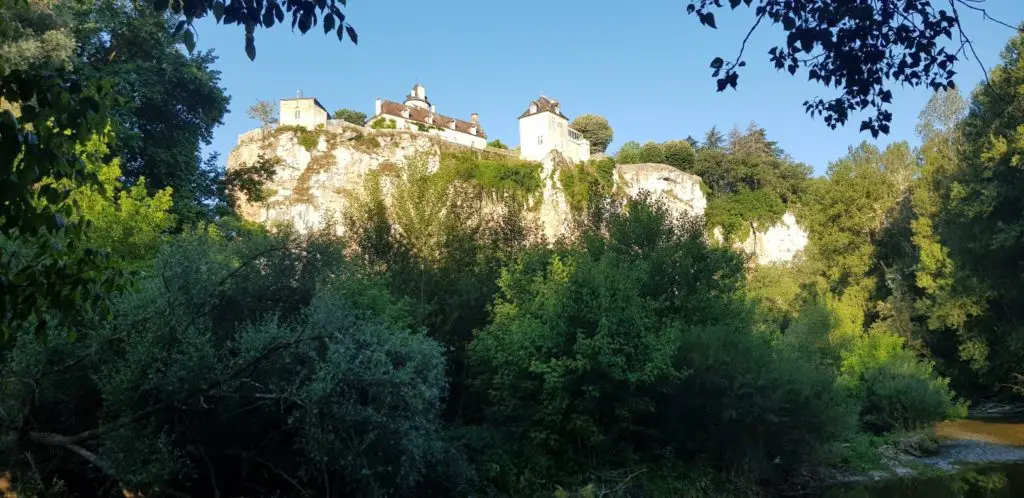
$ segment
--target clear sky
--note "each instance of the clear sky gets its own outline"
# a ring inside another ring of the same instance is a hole
[[[199,24],[198,48],[216,50],[222,83],[231,97],[231,106],[210,150],[220,152],[222,164],[240,133],[258,127],[244,112],[254,101],[294,97],[297,90],[317,98],[331,111],[348,107],[372,115],[375,97],[400,101],[416,81],[423,84],[438,113],[465,119],[475,111],[490,139],[498,138],[513,147],[518,141],[517,117],[539,93],[558,99],[569,118],[589,112],[607,116],[616,133],[610,153],[627,141],[661,141],[693,135],[699,139],[713,124],[724,131],[756,122],[794,158],[812,165],[819,174],[851,145],[872,137],[857,131],[861,116],[855,116],[845,128],[832,130],[804,113],[801,103],[811,97],[832,95],[829,90],[806,81],[806,75],[775,72],[765,52],[785,39],[781,28],[763,24],[749,42],[737,91],[717,92],[707,64],[716,56],[733,59],[754,17],[750,8],[717,16],[718,31],[705,28],[685,12],[686,1],[526,0],[503,2],[472,0],[421,2],[406,0],[349,0],[345,13],[359,33],[359,44],[341,43],[317,26],[304,36],[286,26],[257,31],[257,59],[251,63],[245,55],[242,28]],[[964,26],[986,68],[998,64],[1000,51],[1015,31],[981,19],[981,13],[959,7]],[[917,143],[913,130],[920,110],[929,98],[930,90],[894,88],[892,134],[878,140],[879,146],[898,139]],[[993,16],[1015,25],[1024,19],[1024,0],[989,0],[983,5]],[[960,60],[956,82],[962,90],[973,89],[983,76],[977,60]]]

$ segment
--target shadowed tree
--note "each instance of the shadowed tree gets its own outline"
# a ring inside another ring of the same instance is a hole
[[[702,25],[717,29],[715,13],[727,5],[732,9],[744,6],[753,9],[755,18],[734,59],[716,57],[709,63],[719,91],[737,87],[740,69],[746,65],[745,50],[752,34],[763,22],[778,26],[787,34],[784,41],[766,52],[774,68],[793,74],[805,69],[808,79],[839,90],[834,98],[817,97],[803,102],[807,113],[820,116],[831,129],[846,124],[851,113],[865,111],[875,113],[862,121],[859,127],[875,136],[889,132],[892,115],[887,108],[893,97],[890,87],[894,85],[914,87],[926,86],[936,90],[954,88],[954,65],[965,50],[975,51],[971,41],[962,28],[958,7],[980,11],[985,19],[1013,29],[1011,25],[990,17],[977,0],[952,0],[933,2],[926,0],[906,0],[897,2],[869,0],[695,0],[685,7]]]

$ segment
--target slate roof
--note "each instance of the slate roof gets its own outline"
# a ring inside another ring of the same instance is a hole
[[[298,97],[296,98],[281,99],[281,101],[294,101],[309,100],[313,100],[316,106],[323,110],[330,116],[331,113],[314,97]]]
[[[569,119],[565,115],[561,113],[558,102],[545,96],[544,95],[530,103],[537,106],[537,112],[531,112],[529,106],[524,113],[519,116],[519,119],[544,112],[551,112],[567,120]]]

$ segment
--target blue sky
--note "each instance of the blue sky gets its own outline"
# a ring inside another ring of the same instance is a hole
[[[733,59],[754,15],[748,8],[717,15],[718,31],[705,28],[685,12],[686,1],[627,2],[566,0],[500,2],[457,0],[434,2],[349,0],[345,13],[360,35],[358,46],[324,34],[319,25],[304,36],[286,26],[256,32],[257,56],[253,63],[245,56],[242,29],[199,23],[198,48],[216,50],[223,85],[231,96],[230,110],[209,149],[226,158],[240,133],[258,126],[244,112],[255,100],[293,97],[297,90],[317,98],[330,110],[346,107],[372,114],[375,97],[400,101],[416,81],[422,83],[439,113],[464,119],[476,111],[489,137],[514,145],[518,143],[517,117],[540,92],[559,100],[568,117],[591,112],[607,117],[616,132],[611,152],[627,141],[659,141],[703,135],[713,124],[724,130],[756,122],[794,158],[812,165],[819,174],[851,145],[872,137],[858,131],[860,115],[844,128],[832,130],[803,112],[802,102],[814,96],[831,97],[830,90],[806,81],[806,75],[775,72],[765,52],[785,39],[781,28],[763,24],[748,44],[738,90],[717,93],[707,65],[714,56]],[[877,140],[880,146],[899,139],[916,143],[914,128],[919,112],[930,96],[928,88],[894,89],[892,134]],[[1013,31],[982,19],[981,13],[960,8],[963,24],[985,66],[992,67]],[[1015,25],[1024,19],[1024,2],[1017,0],[989,0],[984,6],[995,17]],[[956,82],[963,91],[971,89],[984,78],[976,60],[960,60]]]

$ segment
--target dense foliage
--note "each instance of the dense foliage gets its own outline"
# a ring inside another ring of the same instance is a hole
[[[342,120],[355,125],[363,126],[367,119],[367,115],[362,112],[349,109],[338,109],[333,114],[333,119]]]
[[[614,132],[607,119],[602,116],[590,114],[585,114],[577,117],[570,123],[570,128],[576,130],[586,139],[590,142],[590,149],[591,153],[605,153],[609,144],[614,140]]]
[[[3,175],[0,180],[0,477],[22,496],[534,496],[579,489],[582,496],[695,496],[781,484],[822,466],[862,464],[869,435],[918,430],[965,412],[961,397],[1014,399],[1023,341],[1018,328],[1020,201],[1022,38],[1013,40],[991,82],[966,105],[956,93],[939,94],[921,116],[922,147],[857,145],[814,180],[757,126],[725,135],[712,128],[703,139],[624,144],[617,162],[662,162],[703,178],[711,201],[705,218],[676,217],[652,198],[621,199],[614,190],[615,159],[555,165],[555,178],[542,178],[541,165],[481,151],[410,157],[398,164],[383,163],[347,196],[340,222],[299,234],[288,226],[257,227],[238,219],[234,204],[262,199],[283,161],[267,152],[227,173],[212,170],[199,152],[227,105],[209,54],[192,53],[193,31],[176,32],[160,10],[187,8],[187,21],[212,13],[228,24],[261,9],[248,31],[280,21],[287,6],[304,32],[318,19],[349,34],[334,3],[272,2],[240,5],[188,0],[148,11],[123,2],[0,5],[0,76]],[[787,208],[796,211],[812,238],[803,258],[787,266],[751,267],[741,255],[708,237],[714,226],[737,240],[753,225],[774,223]],[[561,187],[574,214],[571,235],[549,242],[534,224],[545,180]],[[273,112],[266,104],[252,113],[275,136],[290,135],[319,161],[324,130],[269,126]],[[370,151],[382,146],[376,136],[359,134],[350,141]]]

